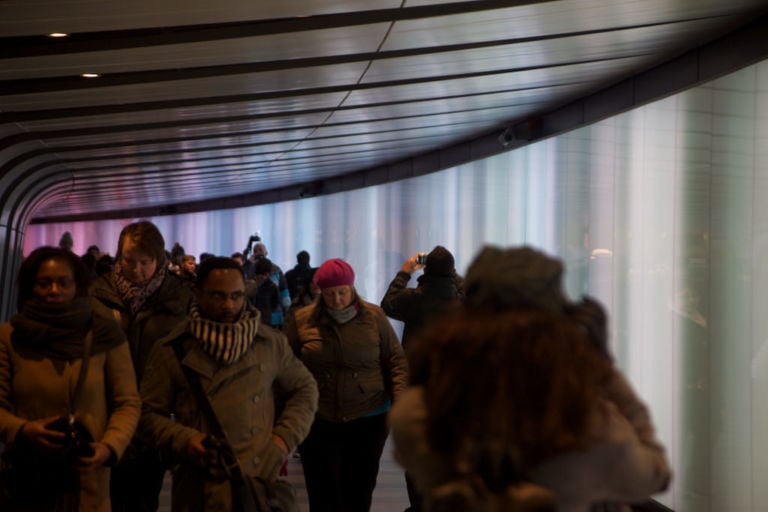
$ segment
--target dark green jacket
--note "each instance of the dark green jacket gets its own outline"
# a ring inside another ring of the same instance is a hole
[[[317,380],[319,391],[319,404],[317,417],[327,421],[345,422],[369,415],[385,409],[405,389],[408,379],[407,363],[397,336],[381,308],[358,299],[359,311],[355,317],[347,323],[339,324],[327,313],[321,300],[296,311],[286,322],[285,331],[291,346]]]

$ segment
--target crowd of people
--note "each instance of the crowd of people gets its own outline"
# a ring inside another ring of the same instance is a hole
[[[587,511],[596,506],[618,509],[644,499],[667,488],[672,474],[647,408],[611,360],[605,310],[592,298],[571,302],[563,293],[561,261],[533,249],[486,247],[474,258],[464,279],[457,274],[453,254],[442,245],[406,259],[378,305],[363,299],[355,289],[355,271],[345,259],[332,258],[313,268],[306,250],[298,253],[296,266],[285,273],[269,259],[266,244],[256,239],[251,253],[187,255],[178,242],[168,251],[162,233],[148,220],[127,224],[120,234],[114,259],[92,245],[82,257],[72,254],[72,236],[63,236],[58,247],[40,247],[26,257],[17,275],[18,311],[0,330],[0,509],[14,511],[156,511],[166,471],[173,475],[171,506],[173,511],[298,511],[294,496],[281,479],[289,454],[299,454],[311,512],[369,512],[386,439],[392,434],[396,459],[404,468],[411,511]],[[389,319],[403,321],[402,343]],[[415,288],[408,283],[421,270]]]

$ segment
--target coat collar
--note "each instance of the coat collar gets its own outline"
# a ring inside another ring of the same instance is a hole
[[[204,389],[208,392],[213,392],[226,379],[234,374],[250,370],[256,367],[265,370],[265,362],[259,359],[257,347],[261,339],[258,333],[248,350],[232,365],[224,366],[204,351],[197,340],[186,330],[188,319],[176,327],[168,337],[166,344],[178,342],[183,344],[186,354],[181,364],[189,368],[199,375]]]

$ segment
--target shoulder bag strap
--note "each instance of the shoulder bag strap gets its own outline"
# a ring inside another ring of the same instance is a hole
[[[89,330],[85,338],[84,342],[82,362],[72,402],[70,418],[71,423],[74,419],[74,415],[77,409],[82,393],[83,386],[84,386],[88,370],[89,362],[93,345],[93,334],[92,330]]]
[[[256,510],[270,511],[264,492],[260,493],[254,488],[250,479],[246,479],[240,467],[237,458],[232,450],[219,420],[203,389],[198,376],[193,370],[182,363],[187,353],[182,344],[184,340],[176,339],[171,343],[183,372],[204,415],[207,419],[215,437],[218,438],[221,450],[218,455],[225,457],[223,462],[232,476],[233,498],[239,509],[250,510],[250,506],[243,505],[252,501],[257,505]],[[246,498],[244,494],[235,492],[236,488],[244,490],[250,497]]]
[[[214,432],[214,435],[222,439],[226,439],[225,435],[217,416],[210,403],[197,375],[188,367],[182,363],[186,355],[186,351],[182,345],[183,339],[176,339],[171,343],[182,370],[190,386],[198,404]]]

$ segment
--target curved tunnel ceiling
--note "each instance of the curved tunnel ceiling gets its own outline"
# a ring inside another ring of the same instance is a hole
[[[446,153],[471,141],[485,141],[477,151],[463,149],[457,161],[506,149],[495,141],[507,126],[532,127],[532,119],[644,72],[752,22],[765,14],[765,0],[697,0],[423,1],[359,0],[312,2],[304,0],[159,1],[105,2],[101,0],[4,0],[0,7],[0,213],[8,225],[72,219],[123,217],[231,207],[295,198],[419,173],[413,164],[425,155]],[[428,170],[446,166],[452,159],[436,158]],[[68,33],[68,37],[48,37],[53,32]],[[365,171],[384,170],[367,178]]]

